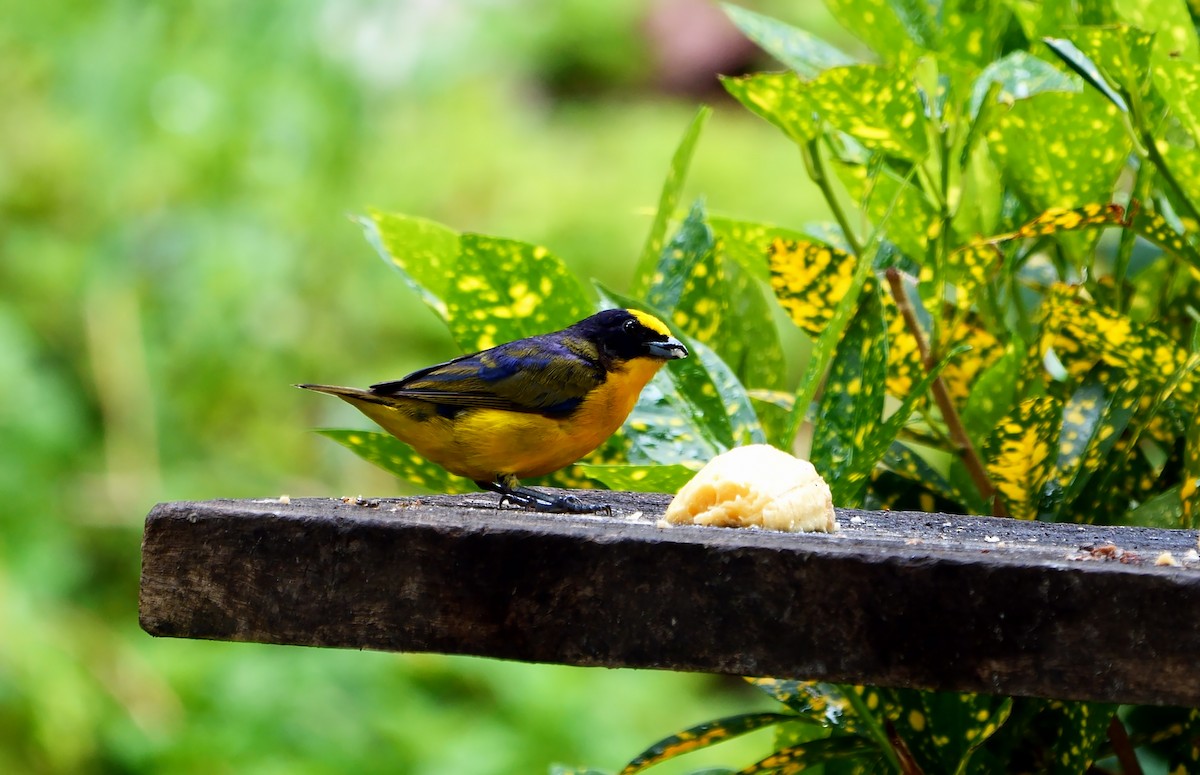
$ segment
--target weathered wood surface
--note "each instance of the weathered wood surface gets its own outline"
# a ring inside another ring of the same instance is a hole
[[[332,499],[160,503],[146,519],[140,606],[142,626],[152,635],[301,645],[467,654],[539,662],[671,669],[1132,703],[1200,705],[1200,572],[1196,531],[1087,527],[929,514],[839,511],[841,533],[801,535],[701,527],[656,527],[666,496],[589,492],[614,504],[613,516],[542,515],[497,508],[490,495],[350,502]],[[1170,551],[1180,566],[1156,566],[1160,553]]]

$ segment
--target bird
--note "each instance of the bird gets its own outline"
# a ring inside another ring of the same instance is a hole
[[[550,495],[520,484],[520,479],[545,475],[570,465],[600,446],[625,422],[645,385],[667,362],[688,357],[688,350],[656,316],[635,309],[607,309],[560,330],[510,342],[415,371],[399,380],[377,383],[366,389],[302,383],[296,387],[337,396],[359,410],[387,432],[411,446],[418,454],[453,474],[473,480],[481,489],[501,494],[499,507],[509,504],[538,512],[578,513],[612,512],[608,505],[590,505],[572,495]]]

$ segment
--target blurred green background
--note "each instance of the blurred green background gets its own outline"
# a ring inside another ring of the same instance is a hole
[[[0,550],[0,771],[19,773],[539,773],[553,761],[615,768],[663,734],[727,713],[772,705],[735,681],[707,676],[524,665],[482,660],[150,639],[136,625],[141,520],[156,501],[221,497],[391,495],[404,492],[395,481],[308,429],[365,426],[354,410],[289,387],[298,381],[368,384],[455,355],[448,336],[345,217],[371,207],[425,216],[452,226],[545,244],[579,273],[624,290],[673,148],[700,101],[717,108],[699,147],[689,189],[717,212],[796,226],[813,216],[817,200],[789,143],[721,96],[713,75],[761,65],[723,22],[715,5],[697,2],[328,0],[284,3],[0,0]],[[753,7],[831,35],[819,3],[759,4]],[[707,761],[745,761],[767,741],[751,739]]]

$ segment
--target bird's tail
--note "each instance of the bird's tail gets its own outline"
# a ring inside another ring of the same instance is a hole
[[[378,404],[386,406],[394,404],[394,401],[388,401],[386,397],[378,395],[369,391],[356,388],[315,384],[299,384],[295,387],[336,396],[351,403],[365,402]]]

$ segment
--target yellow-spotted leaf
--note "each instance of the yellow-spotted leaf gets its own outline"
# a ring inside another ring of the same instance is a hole
[[[855,736],[834,736],[809,741],[798,745],[782,748],[753,764],[737,772],[736,775],[794,775],[827,763],[849,759],[860,759],[873,764],[881,759],[879,748],[865,739]]]
[[[766,713],[748,713],[724,718],[701,724],[665,738],[644,751],[621,770],[619,775],[634,775],[656,764],[696,750],[710,746],[762,728],[789,721],[795,718],[792,714]]]
[[[929,496],[949,503],[960,504],[973,513],[983,513],[987,505],[973,493],[964,492],[958,488],[939,470],[907,444],[897,441],[892,444],[882,457],[881,462],[886,469],[902,479],[904,490],[911,491],[919,487],[925,489]],[[941,511],[945,509],[921,508],[922,511]]]
[[[894,9],[894,4],[888,0],[826,0],[825,5],[841,25],[862,41],[883,60],[892,63],[905,63],[915,59],[922,49],[921,39],[929,36],[929,25],[923,25],[920,31],[914,31],[900,19]]]
[[[445,226],[429,220],[410,216],[372,212],[370,216],[357,219],[368,240],[385,260],[400,272],[406,283],[420,295],[423,301],[445,321],[449,318],[444,299],[451,281],[455,276],[460,249],[459,234]]]
[[[1052,764],[1049,772],[1059,775],[1076,775],[1087,772],[1097,757],[1097,750],[1106,738],[1109,725],[1117,706],[1098,703],[1068,702],[1051,703],[1051,709],[1059,718],[1058,735],[1052,750]]]
[[[1132,26],[1146,31],[1154,35],[1153,60],[1157,62],[1170,61],[1193,62],[1200,60],[1200,44],[1189,6],[1189,0],[1128,0],[1113,4],[1113,9],[1120,18]],[[1196,4],[1191,1],[1191,9],[1197,9]]]
[[[1053,453],[1057,439],[1062,409],[1061,404],[1050,395],[1025,400],[1000,422],[984,449],[985,464],[989,477],[1006,504],[1009,514],[1019,519],[1033,519],[1037,517],[1043,488],[1050,474],[1055,458]]]
[[[1200,527],[1200,422],[1192,422],[1187,429],[1184,454],[1182,481],[1178,497],[1181,504],[1181,528],[1192,529]]]
[[[725,363],[731,366],[743,384],[766,388],[781,387],[785,370],[783,351],[761,286],[741,265],[716,249],[714,233],[707,223],[702,202],[697,201],[677,232],[665,247],[646,299],[650,305],[668,315],[666,320],[677,333],[682,332],[713,347]]]
[[[1090,91],[1080,93],[1046,92],[1017,102],[1006,111],[999,111],[987,136],[989,149],[1006,178],[1028,204],[1040,213],[1057,208],[1071,209],[1110,200],[1118,177],[1132,148],[1118,109],[1110,102]],[[1041,226],[1057,231],[1067,224],[1051,220]]]
[[[896,709],[893,725],[924,772],[970,772],[969,762],[973,752],[1001,728],[1011,713],[1013,699],[982,694],[947,692],[926,692],[908,689],[894,690]]]
[[[1140,206],[1136,208],[1130,207],[1129,226],[1138,234],[1167,252],[1180,257],[1189,262],[1193,268],[1200,269],[1200,251],[1188,235],[1171,224],[1160,212]]]
[[[1161,707],[1145,705],[1128,707],[1124,717],[1124,722],[1132,738],[1146,741],[1147,745],[1163,763],[1163,771],[1175,775],[1187,775],[1200,771],[1200,708]]]
[[[1152,71],[1154,84],[1183,129],[1191,136],[1193,144],[1200,145],[1200,103],[1200,63],[1177,60],[1168,60],[1155,66]]]
[[[777,240],[788,242],[811,241],[812,237],[803,233],[769,224],[745,221],[709,214],[707,221],[717,240],[717,250],[727,257],[734,260],[757,280],[770,283],[770,273],[768,257],[772,244]]]
[[[1092,369],[1083,379],[1064,406],[1056,460],[1052,476],[1047,486],[1044,508],[1052,521],[1059,521],[1072,515],[1081,521],[1089,521],[1087,514],[1071,513],[1071,507],[1097,471],[1112,462],[1111,452],[1121,437],[1137,409],[1141,393],[1135,387],[1132,391],[1125,385],[1123,373],[1102,362]]]
[[[502,343],[563,328],[592,313],[593,304],[584,287],[567,269],[560,259],[542,247],[519,241],[468,233],[460,236],[461,253],[445,296],[450,332],[459,346],[469,352],[486,349]]]
[[[904,255],[917,262],[923,261],[930,241],[938,235],[941,225],[937,207],[908,177],[901,175],[886,164],[874,164],[857,149],[850,147],[841,149],[833,168],[850,195],[874,224],[887,223],[887,239],[898,247]]]
[[[771,285],[779,302],[795,324],[811,336],[819,336],[833,317],[836,306],[850,288],[857,261],[852,254],[820,242],[777,239],[769,247],[768,255]]]
[[[853,60],[836,47],[808,32],[780,21],[731,4],[722,4],[723,8],[734,25],[751,40],[782,63],[802,76],[810,78],[831,67],[852,64]]]
[[[823,119],[855,139],[868,149],[919,163],[928,155],[925,109],[913,81],[901,71],[873,65],[856,65],[827,70],[810,82],[807,95],[813,107]]]
[[[1159,390],[1174,382],[1168,397],[1194,410],[1200,398],[1200,388],[1192,371],[1187,369],[1188,351],[1153,326],[1135,323],[1111,309],[1105,308],[1079,297],[1070,287],[1059,285],[1052,289],[1045,301],[1044,336],[1053,338],[1055,352],[1062,358],[1063,353],[1103,358],[1108,364],[1124,370],[1128,377],[1154,390]]]
[[[810,459],[814,466],[830,484],[834,502],[845,507],[860,507],[870,472],[886,449],[886,444],[874,446],[870,443],[881,431],[887,368],[887,347],[881,306],[878,293],[868,291],[863,294],[858,312],[848,326],[834,355],[823,393],[818,403]]]
[[[795,712],[795,719],[824,727],[835,728],[843,732],[852,733],[858,729],[849,702],[843,692],[835,685],[816,681],[787,679],[749,677],[745,680]]]
[[[1152,32],[1125,25],[1109,25],[1105,26],[1085,26],[1071,32],[1071,42],[1094,64],[1110,86],[1122,94],[1138,99],[1147,94],[1150,83],[1149,77],[1154,37]]]
[[[1022,50],[1017,50],[985,67],[974,83],[970,104],[970,112],[973,117],[979,115],[983,101],[992,83],[999,84],[1000,90],[995,96],[1002,101],[1011,102],[1045,92],[1055,91],[1078,92],[1082,90],[1082,84],[1055,66]]]
[[[794,72],[780,73],[760,73],[739,77],[722,77],[721,82],[726,91],[754,114],[764,119],[782,131],[789,139],[802,144],[817,136],[819,128],[814,111],[805,93],[804,84]]]
[[[362,458],[393,474],[402,480],[425,490],[440,493],[458,493],[475,492],[479,489],[470,480],[450,474],[439,466],[425,460],[408,445],[386,433],[370,431],[319,429],[318,433],[344,446]]]

